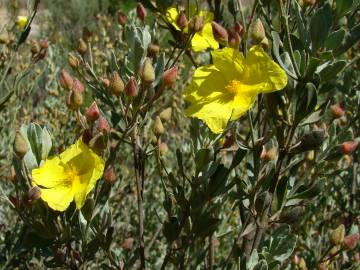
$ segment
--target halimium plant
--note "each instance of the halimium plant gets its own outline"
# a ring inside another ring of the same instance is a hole
[[[87,10],[94,11],[100,6],[102,13],[90,14],[92,23],[75,27],[83,30],[74,41],[74,33],[57,38],[47,58],[48,81],[57,73],[58,83],[47,84],[48,89],[55,88],[57,101],[47,105],[51,114],[33,113],[30,122],[21,115],[12,119],[18,130],[11,135],[12,146],[1,144],[4,152],[12,150],[12,159],[5,159],[11,172],[10,182],[1,185],[1,198],[7,213],[0,226],[0,266],[4,269],[214,269],[358,269],[360,265],[358,247],[359,237],[359,183],[360,100],[359,81],[360,0],[215,0],[201,1],[143,0],[118,2],[104,1],[86,3]],[[61,106],[66,106],[69,121],[62,121],[57,112]],[[2,74],[7,89],[13,92],[6,68]],[[33,14],[23,33],[28,32],[37,7],[36,1]],[[4,102],[16,102],[9,91]],[[81,1],[72,1],[71,6],[81,6]],[[66,66],[59,62],[61,58],[67,60]],[[55,21],[49,28],[56,29]]]

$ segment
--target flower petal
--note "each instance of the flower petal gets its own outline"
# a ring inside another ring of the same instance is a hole
[[[74,195],[71,188],[71,185],[67,186],[58,186],[55,188],[45,189],[41,189],[41,197],[49,206],[51,208],[58,211],[63,211],[67,209],[74,197]]]
[[[254,90],[256,88],[259,93],[267,93],[277,91],[283,89],[287,84],[288,79],[286,74],[284,70],[268,56],[268,54],[259,46],[253,46],[249,51],[246,57],[245,62],[246,70],[243,78],[243,82],[248,85],[253,85]]]
[[[233,80],[235,79],[241,81],[244,71],[245,67],[244,66],[244,56],[237,50],[231,49],[233,48],[226,48],[228,47],[222,49],[218,49],[211,52],[214,65],[223,73],[227,80]]]
[[[193,76],[192,81],[184,93],[184,97],[187,101],[194,102],[203,102],[207,99],[213,99],[218,96],[224,94],[224,89],[227,83],[225,77],[216,67],[212,65],[203,66],[196,69]]]
[[[177,24],[177,19],[179,15],[179,13],[176,7],[171,7],[166,10],[165,15],[166,19],[176,30],[181,31]]]
[[[215,100],[205,103],[192,104],[185,112],[186,115],[195,117],[204,121],[213,133],[221,133],[226,127],[228,122],[232,116],[232,110],[231,105],[233,100],[224,98]]]
[[[213,35],[211,23],[206,23],[201,31],[195,34],[191,42],[192,42],[192,47],[193,51],[198,52],[206,50],[208,48],[217,49],[219,46],[219,44],[215,39]]]
[[[34,185],[38,185],[43,187],[50,188],[60,185],[63,185],[64,181],[67,181],[67,175],[66,175],[64,167],[59,157],[54,157],[46,160],[42,167],[38,168],[32,170],[32,181]]]

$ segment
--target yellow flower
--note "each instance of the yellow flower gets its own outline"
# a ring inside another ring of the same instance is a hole
[[[53,209],[59,211],[64,211],[74,199],[78,210],[83,206],[87,195],[93,188],[97,180],[102,176],[104,168],[104,160],[96,154],[85,144],[79,139],[76,143],[72,145],[59,155],[45,161],[45,162],[41,168],[33,169],[32,172],[33,185],[38,185],[41,189],[41,198]]]
[[[23,29],[27,24],[27,22],[28,20],[26,16],[17,16],[16,25],[19,29]]]
[[[256,98],[259,93],[267,93],[283,89],[287,83],[287,76],[283,69],[273,61],[271,59],[260,46],[253,46],[249,51],[246,58],[238,51],[231,48],[225,48],[216,50],[212,52],[213,65],[204,66],[197,68],[193,76],[191,83],[184,93],[185,100],[191,102],[191,106],[186,110],[186,114],[203,120],[214,133],[221,133],[226,127],[228,122],[239,118],[250,109]]]
[[[213,20],[214,16],[212,12],[204,11],[200,11],[198,15],[204,20],[204,25],[201,31],[197,32],[194,36],[192,40],[192,50],[196,52],[204,51],[208,48],[217,49],[219,46],[218,42],[215,39],[213,35],[211,23]],[[165,15],[168,22],[172,24],[176,30],[181,31],[176,22],[179,15],[178,8],[172,7],[167,10]],[[187,26],[184,30],[186,34],[188,31]]]

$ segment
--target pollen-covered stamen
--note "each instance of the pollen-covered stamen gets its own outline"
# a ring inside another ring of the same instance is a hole
[[[240,92],[241,91],[242,83],[239,81],[235,80],[231,80],[226,86],[225,88],[229,93],[236,94]]]

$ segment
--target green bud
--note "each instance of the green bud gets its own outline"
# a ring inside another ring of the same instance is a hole
[[[140,74],[142,81],[146,84],[151,84],[155,79],[155,71],[150,59],[148,58],[146,58],[143,64]]]
[[[263,25],[260,19],[258,19],[254,22],[253,22],[249,30],[249,33],[252,40],[257,44],[261,43],[261,42],[265,37],[265,30]]]
[[[16,133],[14,142],[13,147],[14,151],[18,157],[22,159],[26,154],[28,152],[29,148],[28,144],[26,140],[23,136],[18,130]]]
[[[340,245],[341,245],[344,239],[345,235],[345,226],[342,224],[341,224],[332,232],[330,236],[330,240],[331,244],[335,246]]]

